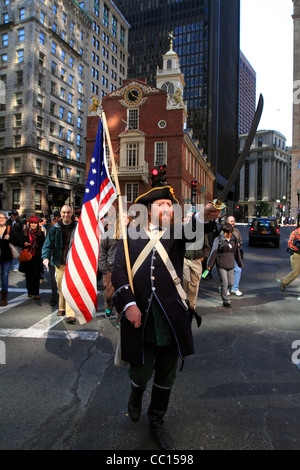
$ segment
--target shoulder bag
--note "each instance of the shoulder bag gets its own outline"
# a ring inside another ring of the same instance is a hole
[[[9,243],[9,246],[11,250],[11,252],[13,259],[14,259],[18,258],[19,254],[19,253],[16,247],[11,243]],[[7,233],[9,236],[11,226],[9,224],[7,227]]]

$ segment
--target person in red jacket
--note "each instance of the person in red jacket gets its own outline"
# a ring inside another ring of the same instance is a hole
[[[26,282],[26,286],[28,293],[28,297],[40,300],[39,292],[40,278],[43,266],[42,264],[41,251],[45,240],[45,236],[39,225],[39,217],[33,214],[28,221],[28,227],[25,228],[21,240],[22,249],[28,249],[32,255],[32,258],[28,261],[20,261],[19,270],[20,272],[25,273]],[[22,250],[21,250],[20,256],[21,256]]]

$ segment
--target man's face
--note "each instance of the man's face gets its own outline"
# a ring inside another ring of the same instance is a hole
[[[233,217],[228,217],[227,222],[231,224],[233,228],[235,225],[235,218]]]
[[[173,219],[173,205],[171,201],[167,199],[161,199],[154,201],[151,205],[151,223],[155,225],[157,225],[163,228],[169,226]]]
[[[70,207],[68,206],[63,206],[60,213],[62,220],[63,223],[66,224],[70,224],[72,219],[72,211]]]

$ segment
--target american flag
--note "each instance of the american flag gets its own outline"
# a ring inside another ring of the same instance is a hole
[[[103,229],[102,219],[113,203],[116,198],[116,190],[110,178],[107,167],[105,151],[105,134],[101,118],[91,161],[89,173],[87,181],[81,214],[75,233],[62,284],[62,292],[66,300],[74,311],[80,323],[82,324],[93,319],[97,310],[97,273],[99,253],[100,234]]]

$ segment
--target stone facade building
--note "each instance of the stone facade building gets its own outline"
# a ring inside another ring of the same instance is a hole
[[[281,133],[271,130],[262,130],[257,132],[244,165],[240,171],[238,204],[240,208],[235,215],[241,220],[246,221],[250,218],[258,214],[260,203],[268,203],[269,216],[280,216],[277,209],[278,201],[285,200],[288,205],[290,198],[289,176],[290,170],[290,153],[286,146],[286,139]],[[242,150],[248,135],[240,135],[240,152]]]
[[[67,203],[74,207],[82,205],[86,178],[86,120],[93,96],[98,100],[120,85],[126,76],[128,24],[111,1],[79,2],[72,0],[35,0],[28,2],[6,0],[1,3],[0,12],[0,129],[0,208],[4,210],[17,209],[21,215],[29,216],[34,213],[47,215]]]

